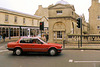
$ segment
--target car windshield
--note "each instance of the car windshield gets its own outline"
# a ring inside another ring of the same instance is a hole
[[[48,43],[46,41],[41,38],[40,39],[46,43]]]

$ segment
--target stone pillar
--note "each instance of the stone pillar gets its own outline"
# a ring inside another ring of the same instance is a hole
[[[64,32],[62,32],[62,44],[64,40]]]

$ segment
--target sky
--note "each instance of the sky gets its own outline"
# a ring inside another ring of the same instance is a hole
[[[57,4],[55,3],[61,0],[0,0],[0,7],[5,8],[11,10],[13,10],[19,12],[28,14],[33,15],[34,15],[34,14],[38,8],[38,5],[42,5],[43,7],[47,7],[52,4],[56,5],[54,4]],[[75,9],[75,12],[79,15],[85,14],[83,15],[85,15],[85,19],[88,23],[89,17],[89,15],[88,10],[91,5],[91,1],[93,0],[65,0],[63,1],[67,1],[69,4],[74,5]]]

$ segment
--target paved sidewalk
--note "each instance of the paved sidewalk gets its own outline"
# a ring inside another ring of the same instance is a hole
[[[78,44],[66,44],[64,48],[62,49],[64,49],[68,50],[66,49],[71,50],[100,50],[100,44],[82,44],[82,48],[81,45],[79,47]]]
[[[12,39],[7,38],[6,37],[5,42],[2,40],[1,39],[0,44],[3,43],[9,42],[16,41],[20,38],[15,37],[17,38],[10,38]]]

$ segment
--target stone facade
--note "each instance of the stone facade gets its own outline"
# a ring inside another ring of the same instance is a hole
[[[89,23],[90,29],[89,33],[92,34],[100,34],[100,5],[99,0],[92,0],[92,4],[89,9]]]
[[[79,17],[83,18],[82,19],[82,21],[83,31],[87,31],[87,29],[88,27],[84,17],[84,15],[80,16],[79,15],[75,13],[75,9],[73,5],[69,4],[66,2],[62,0],[58,2],[54,5],[51,5],[46,8],[44,8],[40,5],[38,9],[35,14],[36,15],[40,16],[44,16],[48,18],[49,22],[49,42],[57,42],[61,43],[64,41],[62,40],[67,40],[68,36],[66,35],[71,34],[80,34],[80,30],[81,29],[77,28],[77,23],[76,19]]]
[[[38,35],[40,32],[39,28],[40,24],[40,22],[44,22],[44,26],[45,30],[43,30],[47,32],[48,26],[48,20],[45,16],[41,16],[31,15],[26,14],[14,11],[2,8],[0,8],[0,35],[3,35],[1,34],[6,33],[6,37],[11,37],[20,36],[21,33],[21,36],[31,36]]]

